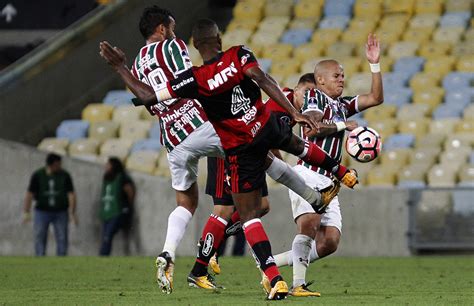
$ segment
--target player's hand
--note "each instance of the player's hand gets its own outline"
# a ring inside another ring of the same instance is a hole
[[[123,51],[117,47],[112,47],[109,42],[105,41],[101,42],[100,42],[99,46],[100,50],[100,54],[103,59],[116,70],[126,65],[126,57]]]
[[[293,121],[305,127],[310,130],[308,132],[316,133],[319,132],[318,122],[315,119],[310,116],[296,112],[293,116]]]
[[[69,222],[75,225],[76,226],[78,226],[79,222],[78,223],[78,218],[76,213],[70,213],[69,216]]]
[[[358,126],[358,125],[357,121],[351,120],[345,122],[346,126],[346,130],[351,131],[357,128]]]
[[[22,218],[22,224],[26,224],[30,222],[31,222],[31,213],[29,212],[24,212]]]
[[[366,55],[368,62],[374,64],[379,63],[380,57],[380,43],[376,37],[376,35],[372,33],[369,33],[368,38],[366,45]]]

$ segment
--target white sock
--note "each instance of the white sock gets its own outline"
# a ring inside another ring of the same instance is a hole
[[[277,266],[279,267],[286,266],[293,266],[293,254],[291,250],[290,251],[284,252],[274,256],[275,261]],[[316,245],[316,241],[312,239],[311,249],[309,257],[310,264],[320,258],[317,252]]]
[[[266,171],[269,176],[276,181],[284,185],[304,199],[311,204],[319,204],[321,197],[320,193],[306,185],[304,179],[289,165],[285,162],[275,157],[270,165]]]
[[[174,261],[176,249],[183,237],[188,224],[192,217],[192,213],[183,207],[179,206],[171,212],[168,218],[168,224],[166,238],[163,249],[163,252],[168,252]]]
[[[275,263],[277,266],[278,267],[287,266],[291,266],[292,264],[292,254],[291,250],[275,255],[274,254]]]
[[[311,249],[313,239],[307,235],[297,234],[293,241],[292,247],[293,267],[293,287],[296,287],[305,284],[305,279],[306,271],[309,265],[309,257]]]

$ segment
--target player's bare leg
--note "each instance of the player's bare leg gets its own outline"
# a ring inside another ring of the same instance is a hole
[[[337,227],[331,226],[320,226],[316,236],[316,243],[315,245],[317,257],[313,261],[320,258],[323,258],[335,252],[337,249],[340,241],[341,233]]]
[[[288,293],[288,289],[287,285],[283,280],[275,264],[271,251],[271,246],[262,224],[258,215],[261,205],[261,189],[257,189],[246,193],[232,193],[233,199],[240,216],[246,239],[253,252],[253,253],[261,268],[270,281],[271,289],[267,299],[282,299],[286,297]]]
[[[176,249],[183,237],[188,224],[190,221],[198,205],[198,191],[197,184],[195,181],[188,190],[182,191],[176,190],[176,199],[178,206],[168,217],[168,224],[166,238],[162,252],[156,259],[157,274],[156,276],[158,285],[165,293],[170,294],[173,289],[173,278],[175,255]]]

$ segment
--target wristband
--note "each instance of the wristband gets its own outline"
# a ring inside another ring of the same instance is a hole
[[[370,69],[372,73],[378,73],[382,70],[380,68],[380,63],[374,63],[376,64],[369,63]]]
[[[336,122],[335,124],[338,132],[341,131],[345,130],[346,129],[346,125],[345,122]]]

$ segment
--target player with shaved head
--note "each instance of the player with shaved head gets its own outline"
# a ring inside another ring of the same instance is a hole
[[[356,121],[346,120],[351,116],[368,108],[381,104],[383,100],[383,88],[379,62],[380,58],[380,49],[379,42],[374,35],[370,34],[366,45],[366,57],[371,68],[372,76],[372,84],[370,93],[349,97],[343,97],[344,83],[344,69],[340,63],[332,59],[320,61],[315,67],[314,74],[317,87],[306,92],[304,103],[301,110],[304,114],[311,114],[319,123],[319,131],[301,130],[306,141],[310,141],[321,147],[325,152],[338,161],[342,158],[343,139],[345,130],[353,130],[358,126]],[[341,235],[342,221],[338,197],[333,199],[323,214],[315,214],[304,200],[290,191],[290,199],[292,204],[293,216],[298,228],[298,232],[293,241],[292,250],[275,256],[277,266],[293,265],[293,278],[292,295],[301,297],[310,296],[319,296],[320,293],[309,290],[305,279],[307,268],[310,262],[329,255],[335,252],[338,246]],[[321,167],[311,165],[300,159],[294,169],[305,178],[306,183],[317,188],[323,188],[331,183],[332,174]]]

